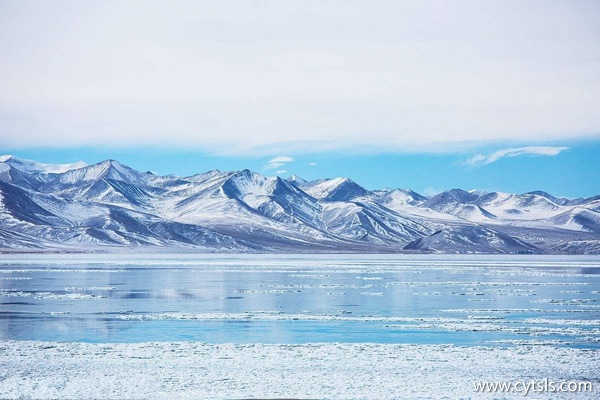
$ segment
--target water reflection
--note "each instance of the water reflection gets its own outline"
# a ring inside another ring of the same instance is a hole
[[[278,343],[318,342],[449,343],[472,345],[528,343],[600,347],[600,259],[596,257],[424,256],[342,256],[338,255],[281,257],[248,255],[183,255],[120,256],[116,255],[10,255],[4,255],[0,263],[0,337],[7,339],[105,341],[197,340],[211,342],[255,342]]]

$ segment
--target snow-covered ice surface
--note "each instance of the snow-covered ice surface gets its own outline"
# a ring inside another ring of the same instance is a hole
[[[0,256],[0,398],[247,398],[251,397],[364,398],[487,398],[472,388],[475,381],[590,380],[598,391],[600,372],[600,258],[592,256],[280,255],[112,254],[15,254]],[[589,393],[569,394],[567,398],[594,398]],[[520,393],[507,398],[523,398]]]
[[[406,399],[455,398],[524,398],[522,394],[494,395],[473,392],[477,381],[521,381],[549,379],[556,382],[590,380],[595,387],[593,393],[566,393],[564,398],[588,399],[597,397],[600,374],[600,352],[583,349],[521,346],[512,348],[464,347],[441,345],[350,344],[344,343],[291,345],[234,344],[208,344],[193,342],[155,342],[128,344],[102,344],[23,341],[2,341],[0,345],[0,398],[305,398],[402,398]],[[541,398],[549,398],[552,394],[542,393]],[[527,398],[540,398],[532,394]]]

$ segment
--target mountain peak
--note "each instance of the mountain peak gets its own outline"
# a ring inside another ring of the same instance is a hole
[[[523,194],[523,196],[532,195],[539,196],[551,201],[556,204],[563,205],[571,204],[576,203],[582,199],[577,199],[571,200],[566,198],[562,198],[556,197],[552,195],[547,192],[541,190],[538,190],[529,192]]]
[[[19,158],[13,155],[4,155],[0,157],[0,163],[5,163],[19,170],[30,173],[35,172],[48,174],[53,173],[63,173],[68,171],[85,167],[87,164],[81,160],[74,163],[66,164],[47,164],[41,163],[31,160]]]
[[[409,204],[414,205],[422,201],[427,200],[427,198],[409,189],[398,189],[389,189],[380,194],[379,199],[387,206],[399,206]]]
[[[307,183],[308,182],[304,179],[300,177],[295,174],[292,175],[286,179],[288,182],[293,183],[297,185],[301,186]]]
[[[453,199],[459,202],[467,202],[472,201],[479,197],[479,193],[472,191],[466,191],[462,189],[458,188],[454,188],[442,193],[437,196],[444,196],[442,195],[448,196]]]
[[[120,168],[124,167],[125,168],[130,168],[118,161],[113,159],[108,159],[97,163],[100,165],[113,167]]]
[[[142,184],[146,182],[149,177],[149,175],[135,170],[115,160],[109,159],[98,163],[81,168],[67,171],[59,178],[62,183],[73,183],[81,181],[91,181],[105,179],[111,179],[120,181],[131,182],[138,184]]]
[[[236,177],[241,178],[247,180],[251,180],[260,177],[262,178],[263,176],[255,172],[248,169],[241,169],[243,170],[236,171],[232,173],[232,177]]]
[[[541,190],[537,190],[535,191],[531,191],[523,194],[526,195],[538,195],[544,197],[548,197],[552,198],[555,197],[551,195],[547,192]]]
[[[315,198],[330,201],[348,201],[357,197],[365,196],[369,193],[366,189],[357,184],[349,178],[338,177],[338,178],[312,182],[304,188],[306,192]]]

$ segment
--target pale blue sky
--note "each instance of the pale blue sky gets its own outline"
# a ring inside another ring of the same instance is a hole
[[[402,1],[332,0],[319,1],[275,0],[255,2],[236,0],[191,0],[157,1],[1,0],[0,5],[0,152],[51,162],[116,158],[137,168],[184,175],[213,168],[228,169],[249,168],[269,174],[282,169],[308,178],[348,175],[367,187],[400,186],[422,191],[434,191],[458,186],[519,192],[540,189],[567,196],[598,194],[600,123],[600,1],[514,0],[501,1],[443,0]],[[295,159],[274,169],[262,169],[275,156]]]

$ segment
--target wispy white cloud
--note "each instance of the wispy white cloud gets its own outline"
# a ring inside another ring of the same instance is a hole
[[[308,165],[313,167],[317,165],[317,163],[315,162],[309,162]]]
[[[276,172],[276,174],[284,174],[288,172],[287,170],[278,170],[274,172]]]
[[[499,150],[493,153],[485,155],[480,153],[468,158],[465,163],[469,166],[477,167],[493,163],[503,158],[517,157],[522,156],[555,156],[568,149],[568,147],[548,146],[527,146],[529,147],[510,148]]]
[[[273,158],[267,162],[267,163],[263,168],[263,169],[268,170],[276,169],[286,164],[290,163],[294,161],[294,158],[287,156],[278,156],[274,158]]]

